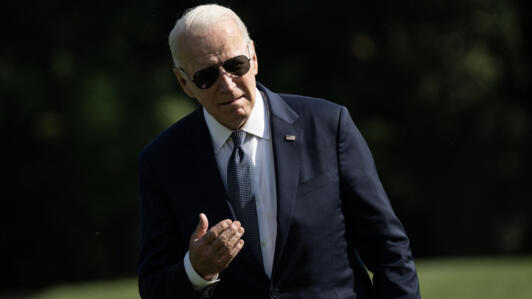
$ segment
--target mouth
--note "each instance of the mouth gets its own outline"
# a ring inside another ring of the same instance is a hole
[[[237,97],[221,103],[221,105],[229,105],[233,103],[234,103],[240,99],[241,99],[244,97],[242,96],[238,97]]]

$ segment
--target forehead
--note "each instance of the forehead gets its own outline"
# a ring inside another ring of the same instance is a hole
[[[185,67],[193,70],[220,62],[235,56],[243,54],[246,48],[239,29],[236,24],[232,19],[223,19],[207,29],[199,32],[185,32],[179,39],[179,49],[181,60]]]

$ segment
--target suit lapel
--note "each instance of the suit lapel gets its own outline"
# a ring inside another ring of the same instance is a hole
[[[220,221],[228,218],[235,219],[234,213],[231,206],[219,172],[213,149],[212,140],[203,116],[203,111],[200,107],[196,113],[196,125],[191,133],[191,138],[197,139],[190,143],[191,156],[195,157],[191,169],[188,169],[189,175],[201,184],[195,190],[194,198],[189,203],[194,206],[194,210],[206,213],[209,220],[209,227],[213,226]]]
[[[299,117],[297,113],[278,95],[270,91],[260,84],[257,84],[260,90],[266,94],[266,101],[269,107],[273,149],[274,154],[277,194],[277,236],[272,275],[272,281],[278,270],[280,261],[287,241],[290,226],[293,215],[293,211],[298,183],[300,162],[299,157],[300,138],[302,137],[302,131],[297,121]],[[289,140],[293,138],[286,136],[295,136],[295,140]]]

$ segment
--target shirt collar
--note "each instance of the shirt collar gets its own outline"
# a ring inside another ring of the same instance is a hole
[[[266,125],[269,118],[267,109],[265,109],[265,104],[260,91],[256,88],[255,104],[246,122],[241,129],[242,130],[248,133],[264,139],[270,139],[270,129],[268,125]],[[209,114],[207,110],[203,107],[204,117],[213,143],[214,151],[217,152],[225,143],[233,131],[219,123],[213,116]]]

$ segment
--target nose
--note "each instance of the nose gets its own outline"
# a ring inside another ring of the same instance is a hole
[[[235,76],[233,76],[220,66],[219,68],[220,76],[219,81],[220,79],[220,86],[222,91],[230,91],[237,85],[234,81]]]

